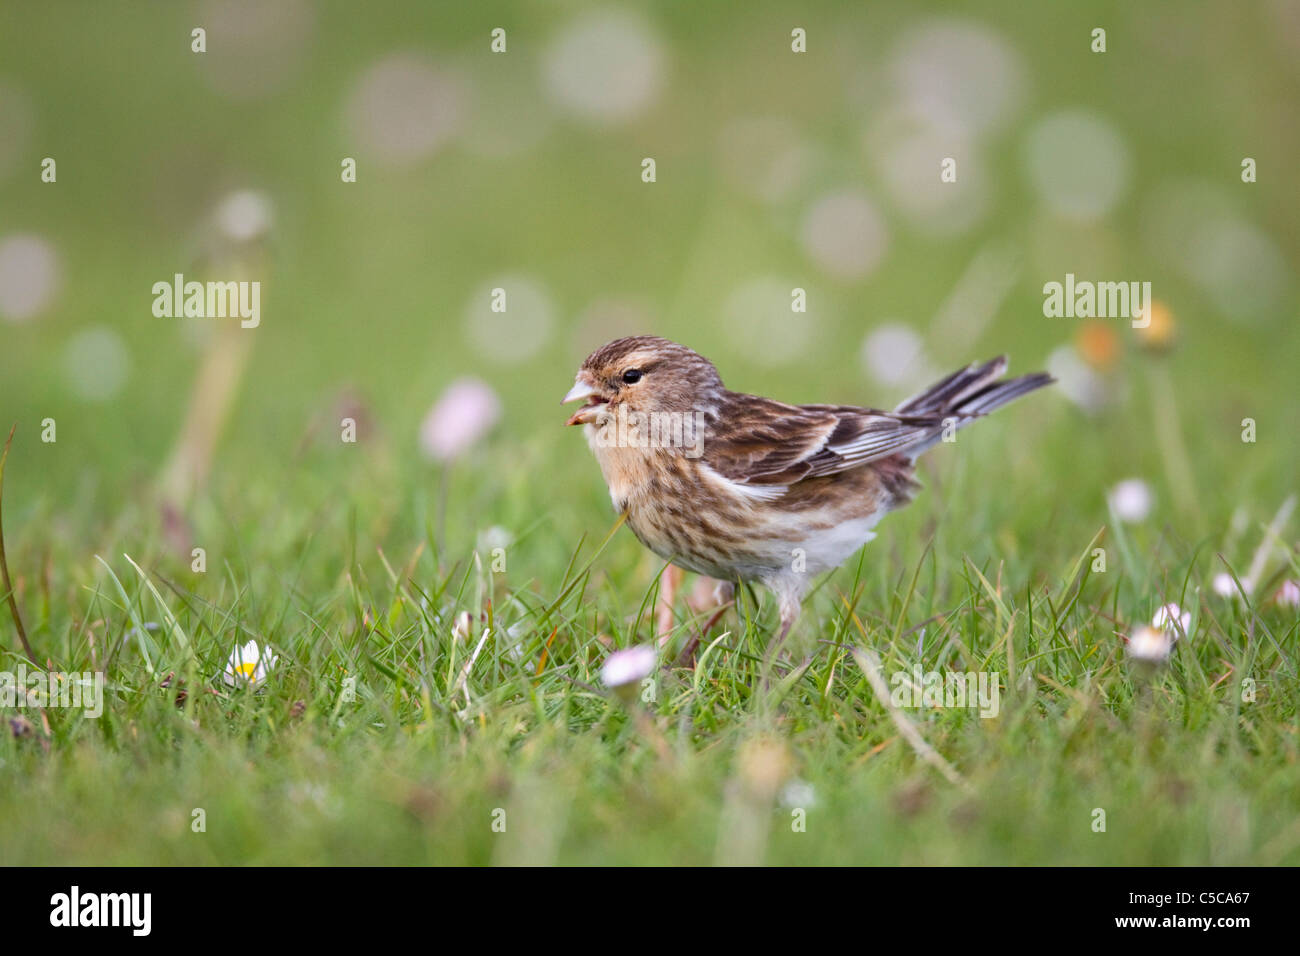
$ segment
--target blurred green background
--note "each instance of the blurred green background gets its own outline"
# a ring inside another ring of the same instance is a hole
[[[1294,178],[1300,26],[1294,3],[939,5],[774,4],[392,3],[130,3],[4,4],[0,20],[0,241],[31,238],[0,271],[21,316],[0,309],[0,406],[27,443],[41,418],[56,418],[60,441],[10,477],[15,513],[35,496],[90,495],[106,520],[129,491],[160,468],[179,430],[207,330],[230,322],[154,318],[151,285],[194,266],[218,233],[213,214],[235,192],[255,189],[270,210],[261,322],[213,472],[217,487],[275,477],[313,419],[328,414],[345,389],[358,397],[400,461],[416,457],[418,424],[446,382],[468,373],[488,380],[504,399],[503,443],[576,456],[579,443],[552,405],[589,349],[627,330],[667,334],[715,359],[731,387],[794,400],[892,404],[924,376],[1005,349],[1019,371],[1042,367],[1056,348],[1075,345],[1082,322],[1042,317],[1042,283],[1064,277],[1149,281],[1175,318],[1180,341],[1172,363],[1190,453],[1210,468],[1206,497],[1235,494],[1243,449],[1235,439],[1243,414],[1261,422],[1256,458],[1277,455],[1297,432],[1295,259],[1300,227]],[[1071,423],[1068,442],[1112,479],[1151,463],[1148,423],[1124,417],[1125,356],[1106,380],[1110,411]],[[862,354],[867,336],[884,325],[914,329],[923,353],[911,375],[877,381]],[[507,318],[488,312],[486,289],[526,282]],[[939,183],[938,161],[958,159],[958,183]],[[807,289],[808,313],[789,313],[791,287]],[[206,24],[207,53],[191,53],[190,29]],[[792,27],[807,29],[808,53],[790,52]],[[340,182],[341,158],[357,159],[358,182]],[[489,52],[492,28],[507,29],[507,53]],[[57,184],[39,181],[43,157],[57,159]],[[1260,182],[1241,183],[1240,161],[1255,158]],[[1089,51],[1094,26],[1107,29],[1107,53]],[[644,156],[657,160],[657,183],[640,181]],[[1126,355],[1131,332],[1112,321]],[[1295,466],[1294,445],[1274,461]]]

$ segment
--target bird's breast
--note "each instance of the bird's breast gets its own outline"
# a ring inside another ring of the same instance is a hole
[[[595,427],[588,424],[585,428],[587,439],[602,472],[615,511],[621,513],[634,507],[648,495],[653,493],[658,481],[657,474],[661,469],[644,450],[611,445],[601,439]]]

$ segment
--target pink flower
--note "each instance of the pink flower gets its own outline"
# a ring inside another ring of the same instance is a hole
[[[631,684],[638,684],[653,673],[657,664],[657,652],[649,645],[638,645],[626,649],[618,650],[609,655],[601,669],[601,681],[612,690]]]
[[[1238,588],[1237,583],[1228,572],[1220,572],[1213,577],[1212,588],[1215,593],[1221,597],[1242,597],[1242,593]],[[1250,577],[1241,579],[1241,586],[1248,595],[1252,590],[1254,585]]]
[[[1190,612],[1183,611],[1176,603],[1169,603],[1158,609],[1153,618],[1152,624],[1155,628],[1173,632],[1175,637],[1180,636],[1186,636],[1191,620]]]
[[[449,462],[463,455],[495,425],[501,416],[501,404],[491,387],[479,379],[467,378],[452,382],[426,417],[421,427],[420,438],[421,447],[428,456],[437,462]]]

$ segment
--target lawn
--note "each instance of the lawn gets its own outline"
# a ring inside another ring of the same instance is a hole
[[[0,425],[17,424],[3,472],[3,549],[29,656],[7,605],[0,608],[0,672],[102,673],[104,709],[0,706],[0,864],[1300,864],[1300,618],[1285,584],[1298,579],[1297,225],[1297,26],[1273,6],[1096,4],[1032,12],[1010,2],[921,14],[910,4],[761,4],[594,7],[387,5],[359,24],[347,3],[286,4],[265,20],[238,6],[58,3],[0,10],[0,306]],[[614,651],[653,642],[664,565],[618,523],[594,460],[558,403],[589,350],[630,331],[663,334],[709,355],[730,387],[788,400],[891,407],[938,373],[1007,351],[1013,374],[1049,369],[1061,379],[926,454],[917,501],[882,522],[877,539],[816,587],[781,659],[766,663],[777,611],[769,594],[749,591],[702,636],[711,608],[688,574],[658,666],[626,700],[605,686],[600,669]],[[1066,277],[1152,283],[1157,323],[1045,316],[1043,285]],[[260,323],[153,315],[151,287],[175,276],[262,283]],[[872,684],[894,689],[915,673],[983,675],[998,686],[996,715],[938,700],[893,703]],[[430,409],[466,378],[487,387],[491,426],[460,441]],[[1190,615],[1165,662],[1137,661],[1125,640],[1171,602]],[[223,679],[235,650],[253,640],[276,657],[256,686]],[[620,54],[605,85],[571,72],[592,32]],[[955,153],[958,182],[941,183],[939,159]],[[504,24],[510,47],[493,55],[489,32]],[[1108,27],[1108,52],[1088,49],[1096,25]],[[208,52],[190,49],[199,21],[208,23]],[[791,51],[791,27],[807,29],[808,52]],[[791,312],[792,288],[807,290],[807,312]],[[357,158],[356,183],[340,178],[342,158]]]

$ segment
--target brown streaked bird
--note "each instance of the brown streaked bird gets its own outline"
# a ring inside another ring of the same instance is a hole
[[[727,582],[754,581],[767,587],[777,598],[780,615],[779,647],[793,625],[814,575],[838,567],[874,536],[873,528],[888,512],[908,503],[919,486],[913,479],[915,459],[952,431],[1054,380],[1045,372],[999,381],[1007,366],[1005,356],[958,370],[890,411],[835,405],[791,405],[726,389],[713,363],[690,349],[661,337],[637,336],[615,340],[588,355],[563,403],[585,401],[567,424],[581,424],[602,471],[615,507],[644,546],[677,566]]]

